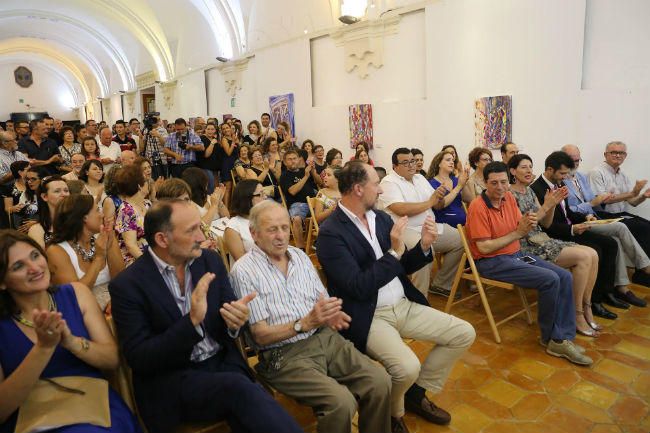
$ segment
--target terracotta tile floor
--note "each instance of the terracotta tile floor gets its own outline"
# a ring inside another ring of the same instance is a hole
[[[476,299],[453,308],[452,313],[471,322],[477,330],[477,340],[466,355],[455,366],[443,392],[432,399],[452,414],[452,423],[445,427],[435,426],[415,416],[407,415],[406,422],[411,432],[510,433],[650,433],[650,308],[632,308],[628,311],[613,309],[620,317],[614,321],[597,319],[606,329],[597,339],[578,337],[578,341],[595,361],[591,368],[574,366],[567,361],[546,355],[537,342],[538,330],[536,324],[528,326],[523,318],[516,318],[499,328],[503,343],[495,343],[481,306]],[[520,306],[516,294],[495,290],[487,293],[496,321]],[[282,397],[278,398],[309,432],[315,432],[315,420],[310,410]],[[421,359],[428,353],[431,345],[416,341],[410,345]],[[650,289],[639,286],[632,286],[636,293],[650,300]],[[444,309],[444,298],[430,296],[431,304],[440,310]],[[526,291],[531,302],[535,296],[534,292]]]

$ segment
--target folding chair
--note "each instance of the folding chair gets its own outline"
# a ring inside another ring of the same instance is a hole
[[[218,242],[218,250],[224,264],[228,273],[230,272],[230,257],[225,240],[225,235],[221,236],[217,236]]]
[[[285,199],[284,192],[283,192],[281,187],[278,188],[278,189],[280,193],[281,201],[282,199],[282,204],[289,213],[289,208]],[[293,245],[297,244],[296,243],[296,235],[294,232],[293,224],[290,224],[290,228],[291,238],[293,238]],[[309,226],[311,218],[309,217],[308,217],[304,219],[303,224],[303,239],[305,239],[304,232],[304,225]],[[305,250],[307,250],[306,247]]]
[[[234,168],[230,170],[230,172],[232,180],[233,188],[236,186],[237,182],[237,176],[236,171]]]
[[[530,307],[536,305],[537,302],[529,304],[526,296],[522,288],[513,284],[481,277],[477,269],[469,247],[465,231],[463,226],[459,224],[457,227],[460,235],[464,250],[463,256],[461,257],[449,297],[444,312],[449,313],[453,305],[459,304],[480,295],[482,304],[495,339],[497,343],[501,343],[501,337],[496,327],[507,322],[519,315],[524,314],[527,322],[529,325],[533,323]],[[507,290],[516,290],[523,305],[522,309],[496,323],[493,316],[485,291],[489,287],[498,287]],[[461,279],[472,281],[476,284],[478,292],[454,302],[454,297],[459,285]],[[466,267],[466,262],[469,262],[469,268]]]
[[[307,197],[307,203],[309,207],[310,215],[309,223],[307,227],[307,238],[306,242],[305,251],[308,255],[312,253],[312,249],[319,232],[319,227],[315,212],[315,204],[317,199],[314,197]]]

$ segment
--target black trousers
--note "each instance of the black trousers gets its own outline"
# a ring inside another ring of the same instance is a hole
[[[261,385],[252,381],[243,366],[226,361],[218,354],[207,360],[197,364],[194,369],[187,371],[181,392],[183,422],[211,422],[226,419],[233,433],[254,432],[262,433],[273,432],[299,433],[303,431],[297,423],[273,398]]]
[[[625,212],[616,214],[604,212],[597,212],[598,217],[607,219],[610,218],[617,218],[622,217],[623,219],[621,222],[626,225],[646,254],[646,255],[650,256],[650,221],[636,215]]]
[[[597,278],[594,289],[592,293],[592,303],[601,303],[607,293],[612,292],[615,288],[614,284],[615,280],[616,264],[616,260],[618,252],[618,246],[616,241],[612,237],[586,231],[582,234],[573,237],[573,241],[579,244],[591,247],[598,253],[599,261]]]
[[[196,166],[192,163],[188,163],[184,164],[171,164],[170,169],[170,173],[172,177],[177,178],[181,178],[183,173],[187,168],[193,167]]]

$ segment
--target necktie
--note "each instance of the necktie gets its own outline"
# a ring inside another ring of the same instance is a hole
[[[572,223],[569,218],[568,218],[564,200],[563,200],[560,202],[560,206],[562,210],[564,216],[567,223],[567,224],[571,225]],[[555,190],[559,189],[559,186],[555,184],[554,189]]]

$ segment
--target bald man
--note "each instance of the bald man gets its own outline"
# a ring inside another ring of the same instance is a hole
[[[121,152],[121,164],[124,166],[133,164],[135,160],[136,156],[136,155],[133,151],[129,150],[125,150]]]

